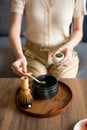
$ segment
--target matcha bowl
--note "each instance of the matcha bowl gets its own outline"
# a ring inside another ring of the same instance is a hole
[[[36,80],[33,80],[32,87],[32,93],[34,98],[41,99],[45,99],[50,98],[54,96],[58,93],[58,83],[57,79],[53,76],[49,75],[41,75],[36,78],[41,81],[45,81],[47,83],[43,84],[40,84],[35,81]]]

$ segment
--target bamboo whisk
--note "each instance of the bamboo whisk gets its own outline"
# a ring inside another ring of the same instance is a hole
[[[19,105],[24,108],[27,109],[25,108],[30,108],[32,105],[33,98],[30,91],[29,86],[28,79],[29,81],[28,77],[25,76],[21,78],[21,88],[19,92],[18,99]]]

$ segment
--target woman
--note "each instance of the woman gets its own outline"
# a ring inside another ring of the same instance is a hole
[[[86,0],[60,0],[62,1],[54,0],[12,0],[12,6],[11,10],[12,12],[10,28],[9,32],[9,36],[10,42],[16,56],[16,61],[12,64],[12,68],[15,73],[21,76],[26,75],[33,73],[36,77],[37,76],[41,74],[49,74],[54,76],[57,78],[75,78],[77,74],[79,65],[79,59],[77,53],[73,50],[75,46],[79,43],[82,38],[83,34],[83,31],[82,33],[84,15],[86,14]],[[23,15],[25,16],[26,24],[26,29],[24,34],[26,39],[26,42],[22,50],[20,35],[22,22]],[[55,66],[52,61],[53,54],[57,53],[55,52],[60,52],[64,53],[64,57],[59,66]],[[72,24],[72,29],[71,34],[69,33],[71,22]]]

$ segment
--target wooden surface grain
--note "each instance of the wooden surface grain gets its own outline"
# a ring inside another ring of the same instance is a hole
[[[15,78],[1,78],[0,81],[0,130],[73,130],[73,128],[76,122],[84,118],[87,118],[87,83],[87,79],[60,79],[60,81],[61,81],[70,87],[73,93],[73,102],[71,108],[62,114],[54,116],[55,117],[47,118],[40,118],[30,117],[24,114],[18,109],[17,108],[15,104],[15,95],[16,91],[20,85],[20,77],[19,79]]]

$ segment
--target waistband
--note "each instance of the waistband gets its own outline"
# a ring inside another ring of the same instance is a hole
[[[29,40],[26,40],[25,45],[24,46],[29,49],[40,51],[44,52],[48,52],[51,51],[56,50],[61,46],[64,44],[64,43],[56,45],[53,45],[49,46],[51,45],[47,46],[43,46],[37,43],[33,42]]]

